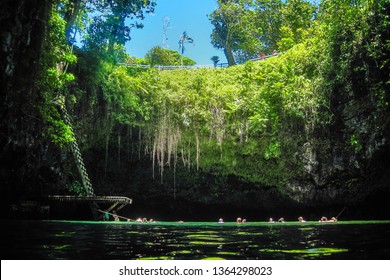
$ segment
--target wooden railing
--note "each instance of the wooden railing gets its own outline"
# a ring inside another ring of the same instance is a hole
[[[129,197],[117,196],[82,196],[60,195],[52,195],[47,197],[48,200],[52,200],[66,202],[86,202],[107,203],[119,203],[127,205],[132,203],[132,199],[128,198]]]

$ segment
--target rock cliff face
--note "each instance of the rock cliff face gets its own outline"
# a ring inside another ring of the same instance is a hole
[[[0,81],[0,170],[0,179],[2,187],[2,198],[6,200],[12,200],[26,192],[37,190],[39,186],[46,185],[56,174],[54,165],[56,161],[48,150],[51,145],[41,139],[41,131],[42,123],[38,111],[40,96],[36,91],[34,85],[40,65],[40,59],[50,8],[50,1],[31,0],[21,1],[6,0],[1,2],[0,9],[0,40],[1,44],[0,55],[1,62]]]
[[[299,203],[312,205],[355,204],[363,202],[374,194],[378,196],[384,196],[389,195],[390,181],[389,182],[390,164],[389,122],[390,118],[389,110],[381,106],[380,102],[373,92],[366,88],[365,94],[358,91],[349,93],[347,97],[338,96],[332,100],[334,108],[335,120],[334,125],[316,132],[321,136],[313,137],[312,141],[305,143],[300,152],[305,171],[305,176],[292,180],[288,184],[288,196]]]

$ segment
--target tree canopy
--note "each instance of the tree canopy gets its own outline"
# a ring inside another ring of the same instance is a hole
[[[189,66],[194,65],[197,63],[191,59],[187,57],[183,57],[178,51],[171,50],[162,48],[163,47],[156,46],[149,50],[145,56],[145,60],[147,64],[154,66],[155,65],[179,65],[177,66],[182,65]]]
[[[58,6],[66,23],[65,32],[68,42],[73,43],[77,36],[77,31],[81,39],[84,47],[95,51],[106,52],[113,55],[115,44],[123,45],[132,38],[130,34],[132,28],[142,28],[143,24],[137,20],[144,20],[144,13],[149,13],[153,11],[156,4],[155,1],[145,0],[118,0],[110,1],[90,0],[86,1],[78,0],[59,0]]]
[[[301,0],[290,0],[285,2],[280,0],[268,0],[264,1],[246,0],[217,0],[218,7],[213,13],[208,16],[214,27],[211,36],[212,44],[217,48],[223,49],[229,65],[233,65],[239,62],[245,61],[253,57],[257,57],[262,53],[269,53],[273,50],[285,51],[294,45],[302,41],[314,18],[315,7],[309,1]]]

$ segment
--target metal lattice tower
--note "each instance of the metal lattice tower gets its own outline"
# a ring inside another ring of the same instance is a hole
[[[166,16],[162,19],[163,23],[163,35],[162,46],[165,50],[166,49],[168,48],[167,39],[168,41],[167,34],[167,30],[173,27],[170,24],[170,18]]]

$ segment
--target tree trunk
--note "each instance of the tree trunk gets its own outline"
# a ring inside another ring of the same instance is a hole
[[[65,31],[68,42],[72,44],[72,42],[75,36],[75,34],[73,34],[73,39],[71,35],[72,28],[74,28],[74,24],[76,20],[80,10],[82,6],[82,0],[75,0],[73,1],[69,1],[71,2],[71,6],[66,12],[64,18],[66,22],[66,24]]]
[[[229,46],[225,46],[224,51],[224,53],[227,59],[229,67],[230,66],[236,65],[236,64],[231,48]]]

